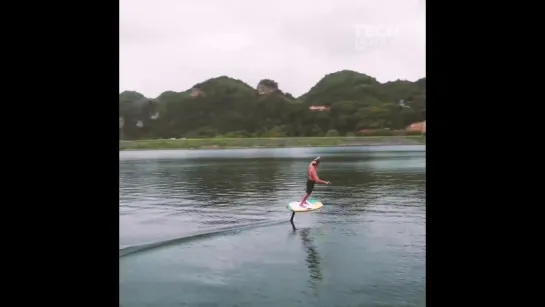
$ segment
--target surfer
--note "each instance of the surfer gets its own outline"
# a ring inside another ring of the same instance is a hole
[[[302,200],[300,204],[301,207],[305,208],[304,204],[312,192],[316,183],[323,184],[330,184],[330,182],[319,179],[319,178],[317,174],[317,169],[319,165],[320,161],[320,156],[319,156],[313,160],[310,164],[308,170],[308,174],[306,186],[306,194]]]

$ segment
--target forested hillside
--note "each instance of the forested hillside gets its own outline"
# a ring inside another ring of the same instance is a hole
[[[381,84],[374,78],[357,72],[345,70],[326,75],[313,87],[301,97],[295,98],[290,94],[282,91],[276,80],[264,79],[254,87],[239,80],[223,76],[199,83],[183,92],[167,91],[155,98],[148,98],[137,92],[125,91],[119,95],[120,139],[179,138],[196,138],[221,136],[230,137],[259,137],[349,135],[365,134],[371,131],[388,131],[403,130],[412,123],[424,121],[426,105],[426,78],[413,82],[400,80]]]

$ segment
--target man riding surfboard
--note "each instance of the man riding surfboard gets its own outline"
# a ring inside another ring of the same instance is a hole
[[[318,175],[317,174],[317,169],[319,165],[320,161],[320,156],[319,156],[313,160],[310,164],[308,168],[308,173],[306,187],[306,194],[302,200],[299,206],[305,208],[305,203],[308,198],[312,192],[316,183],[323,184],[330,184],[330,182],[319,179]]]

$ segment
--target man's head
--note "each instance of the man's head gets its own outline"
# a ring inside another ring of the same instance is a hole
[[[316,158],[312,161],[312,165],[315,165],[313,166],[318,167],[319,163],[320,163],[320,159],[321,159],[319,155],[317,158]]]

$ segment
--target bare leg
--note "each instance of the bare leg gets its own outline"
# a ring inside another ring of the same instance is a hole
[[[306,194],[302,200],[300,204],[301,207],[305,207],[303,205],[306,201],[310,195],[311,194]]]

